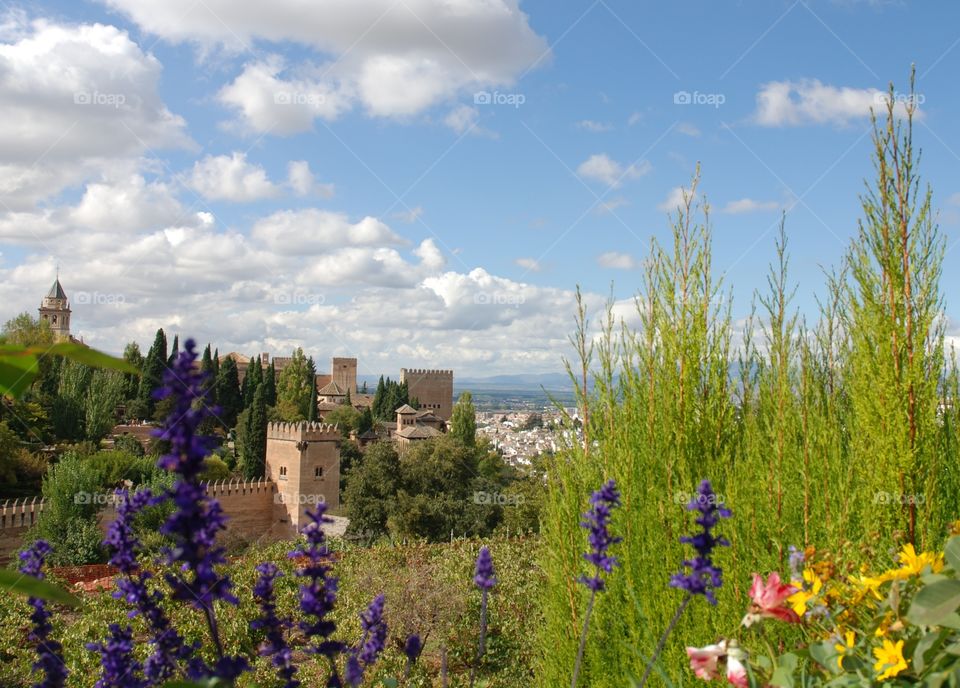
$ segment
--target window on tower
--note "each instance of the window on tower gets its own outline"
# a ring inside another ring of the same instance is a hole
[[[321,466],[316,466],[315,469],[315,479],[322,479],[323,475],[323,467]]]

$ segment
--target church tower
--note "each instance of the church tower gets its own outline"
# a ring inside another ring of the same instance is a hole
[[[70,316],[71,312],[67,298],[58,277],[43,300],[39,309],[39,316],[42,321],[48,322],[55,339],[59,341],[70,340]]]

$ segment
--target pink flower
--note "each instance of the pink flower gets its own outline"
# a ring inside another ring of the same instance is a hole
[[[777,572],[771,572],[765,583],[761,576],[755,573],[752,585],[749,592],[751,600],[749,612],[743,619],[743,625],[748,626],[764,617],[773,618],[790,623],[800,623],[800,618],[793,609],[787,605],[787,599],[798,590],[793,586],[782,582]]]
[[[691,668],[698,678],[708,681],[719,678],[720,676],[718,665],[719,660],[726,655],[727,651],[726,646],[726,641],[700,648],[692,647],[687,646],[686,650],[690,663]]]
[[[748,688],[749,684],[746,668],[743,662],[746,658],[746,653],[734,646],[730,648],[726,660],[727,669],[726,672],[726,677],[729,683],[737,688]]]

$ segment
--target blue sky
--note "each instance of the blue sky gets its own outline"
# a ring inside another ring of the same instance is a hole
[[[780,213],[786,209],[798,308],[811,319],[823,284],[820,268],[836,266],[855,231],[863,182],[871,173],[868,107],[891,80],[905,93],[911,63],[916,63],[920,113],[914,132],[948,246],[944,282],[951,333],[956,333],[960,208],[957,66],[960,62],[960,8],[951,3],[788,1],[662,3],[387,0],[268,3],[263,10],[227,0],[35,3],[7,13],[0,29],[0,97],[10,125],[0,154],[0,272],[4,318],[35,307],[58,266],[74,307],[74,328],[87,342],[114,352],[132,338],[147,344],[158,326],[238,351],[282,353],[299,344],[316,356],[357,355],[362,373],[395,372],[401,365],[452,368],[469,375],[558,371],[573,317],[572,290],[579,283],[597,308],[610,288],[624,302],[636,291],[650,238],[667,238],[669,201],[701,162],[701,188],[713,207],[714,266],[733,288],[735,320],[747,315],[753,289],[763,287]]]

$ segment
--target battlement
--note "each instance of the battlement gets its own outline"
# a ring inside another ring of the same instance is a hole
[[[267,440],[304,441],[338,441],[342,439],[342,435],[335,425],[318,422],[302,422],[296,423],[272,422],[267,425]]]
[[[208,497],[221,497],[235,495],[246,495],[259,494],[267,492],[274,492],[276,488],[275,483],[264,478],[258,478],[260,479],[243,481],[235,479],[226,479],[203,483],[204,488]]]
[[[22,499],[8,500],[0,502],[0,530],[10,528],[28,528],[34,525],[43,509],[43,499],[39,497],[28,497]]]
[[[438,378],[453,378],[453,370],[429,369],[415,369],[401,368],[401,376],[408,375],[426,375]]]

